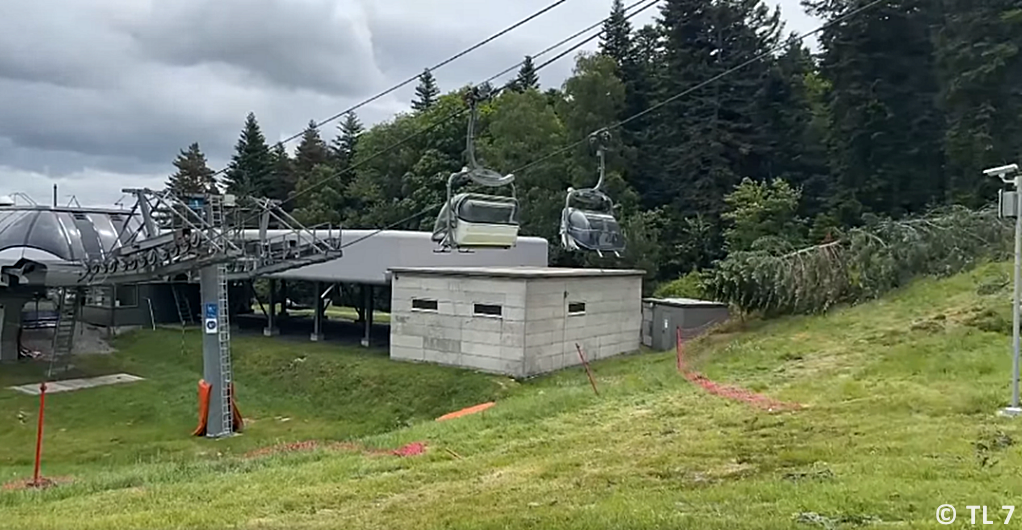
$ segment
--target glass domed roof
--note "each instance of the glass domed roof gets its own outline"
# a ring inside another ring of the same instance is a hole
[[[0,256],[7,258],[28,257],[35,260],[50,261],[82,262],[104,258],[109,251],[121,245],[118,239],[125,240],[136,231],[141,222],[138,216],[129,216],[127,212],[61,208],[52,208],[37,206],[9,206],[0,208]]]

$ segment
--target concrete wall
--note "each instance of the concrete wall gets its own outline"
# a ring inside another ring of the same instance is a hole
[[[619,277],[591,277],[560,279],[534,279],[527,282],[526,363],[525,375],[534,375],[581,364],[575,344],[580,345],[590,361],[638,350],[640,342],[641,312],[641,277],[637,276]],[[569,314],[569,305],[585,304],[583,313]]]
[[[652,302],[642,301],[641,344],[648,347],[653,347],[653,306]]]
[[[580,364],[574,343],[580,343],[591,361],[639,349],[641,310],[641,277],[529,278],[472,278],[435,276],[401,273],[394,278],[392,294],[390,354],[391,359],[428,362],[465,367],[517,377],[526,377]],[[501,317],[476,315],[474,304],[501,305]],[[413,308],[413,299],[436,300],[436,312]],[[568,304],[585,303],[585,313],[568,315]]]
[[[392,287],[390,358],[399,360],[422,361],[473,368],[483,371],[516,375],[523,372],[526,282],[521,279],[495,278],[491,279],[436,277],[403,274],[395,278]],[[502,306],[502,317],[474,315],[475,304],[490,304]],[[412,305],[415,299],[436,301],[437,311],[417,309]]]
[[[645,301],[643,305],[643,314],[644,328],[643,343],[656,350],[668,350],[675,347],[677,338],[677,328],[681,328],[683,340],[692,339],[706,332],[713,326],[729,320],[729,310],[726,305],[709,302],[697,304],[673,304],[654,301]],[[647,342],[647,329],[649,333]]]

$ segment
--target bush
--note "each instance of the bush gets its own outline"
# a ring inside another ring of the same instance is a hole
[[[659,298],[683,298],[706,299],[706,291],[704,287],[702,273],[698,271],[692,271],[686,275],[658,287],[654,293],[654,297]]]

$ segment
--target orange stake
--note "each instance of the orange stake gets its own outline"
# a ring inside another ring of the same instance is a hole
[[[683,372],[683,349],[684,347],[682,337],[682,333],[679,325],[676,329],[676,346],[677,368],[678,372],[681,373]]]
[[[595,381],[593,377],[585,355],[582,349],[578,343],[575,343],[576,347],[578,353],[594,392],[598,396],[599,394]]]
[[[41,462],[41,456],[45,405],[46,385],[45,381],[40,384],[40,399],[38,420],[37,429],[37,436],[35,452],[35,456],[33,480],[33,485],[37,487],[42,485],[40,474]]]

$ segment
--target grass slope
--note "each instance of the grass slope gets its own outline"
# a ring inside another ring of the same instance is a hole
[[[346,440],[389,431],[503,395],[515,383],[508,379],[483,375],[464,370],[390,362],[384,352],[311,343],[295,343],[246,337],[234,339],[234,364],[239,406],[248,424],[244,435],[214,443],[188,435],[197,426],[197,383],[201,376],[201,335],[197,332],[186,333],[183,350],[180,332],[159,330],[123,336],[115,344],[121,352],[111,356],[85,356],[75,359],[76,377],[123,371],[144,377],[148,381],[47,395],[45,453],[47,475],[77,474],[142,461],[186,461],[212,454],[231,455],[277,442],[309,439]],[[0,482],[31,473],[39,399],[3,388],[0,392]],[[37,382],[46,365],[0,366],[0,386]]]
[[[1000,507],[1022,497],[1017,471],[1022,461],[1013,441],[1022,439],[1018,422],[993,415],[1009,394],[1010,360],[1005,316],[1010,309],[1007,267],[996,263],[944,281],[923,280],[880,301],[815,317],[795,317],[753,326],[758,329],[707,337],[688,346],[698,368],[708,376],[810,406],[796,413],[770,414],[703,393],[675,373],[672,353],[644,354],[595,364],[601,396],[594,396],[581,370],[573,369],[517,387],[495,407],[479,415],[444,423],[424,422],[366,439],[382,447],[426,439],[432,449],[424,456],[403,459],[321,451],[250,460],[225,455],[194,456],[245,443],[245,437],[224,442],[182,440],[179,433],[191,426],[193,393],[176,387],[194,385],[194,377],[175,376],[157,380],[175,403],[173,419],[139,416],[133,425],[101,425],[98,419],[79,418],[79,430],[105,429],[106,436],[125,438],[140,430],[167,447],[178,447],[179,459],[164,457],[134,464],[83,463],[72,466],[78,455],[106,451],[123,463],[123,448],[96,435],[65,449],[55,438],[47,452],[75,469],[77,482],[47,491],[0,492],[0,527],[44,529],[197,528],[287,529],[352,528],[549,528],[582,529],[695,528],[705,529],[848,528],[871,522],[907,528],[933,528],[937,505],[957,504],[960,523],[968,520],[967,504]],[[327,422],[312,408],[285,399],[279,406],[312,425]],[[131,388],[95,390],[123,404],[92,402],[106,415],[111,408],[126,407]],[[261,402],[241,401],[259,414],[278,406],[274,395]],[[156,348],[155,339],[141,337],[127,349]],[[257,363],[245,372],[249,379],[274,371]],[[369,404],[337,403],[335,417],[343,417],[343,407]],[[481,394],[494,392],[488,380],[479,382]],[[162,369],[171,373],[177,362],[168,357]],[[991,508],[990,518],[1000,521],[1004,514]],[[134,456],[154,454],[136,446]],[[282,384],[266,374],[266,386]],[[11,397],[0,402],[6,415]],[[136,403],[142,410],[159,404]],[[0,438],[6,455],[8,438]]]

